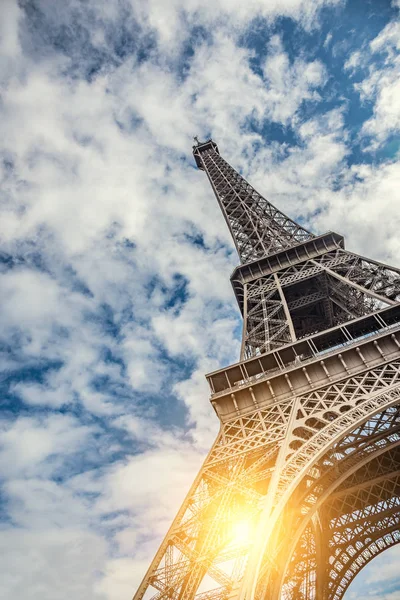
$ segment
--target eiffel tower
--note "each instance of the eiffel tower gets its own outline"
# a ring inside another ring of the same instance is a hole
[[[243,335],[240,362],[206,375],[211,389],[211,402],[220,421],[220,432],[133,600],[341,600],[353,579],[370,560],[400,540],[400,270],[345,250],[343,236],[333,232],[316,236],[274,207],[220,156],[216,143],[212,139],[192,147],[197,166],[206,173],[229,228],[241,262],[230,278],[243,319]]]

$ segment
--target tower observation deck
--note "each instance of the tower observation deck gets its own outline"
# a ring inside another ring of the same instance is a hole
[[[197,167],[206,173],[235,243],[240,262],[230,279],[244,321],[240,362],[206,375],[211,389],[211,402],[220,421],[220,433],[135,595],[133,600],[340,600],[356,575],[373,557],[400,541],[400,270],[344,249],[344,238],[333,231],[317,236],[273,206],[221,157],[217,144],[211,139],[192,148]]]

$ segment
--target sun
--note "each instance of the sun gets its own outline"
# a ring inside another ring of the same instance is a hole
[[[241,546],[248,545],[251,540],[252,536],[252,531],[253,527],[249,521],[245,519],[233,523],[232,528],[232,540],[235,545]]]

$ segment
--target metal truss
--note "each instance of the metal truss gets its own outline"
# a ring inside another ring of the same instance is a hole
[[[219,434],[133,600],[340,600],[354,577],[376,555],[400,541],[400,270],[344,250],[342,237],[332,233],[317,238],[276,210],[221,158],[213,140],[194,146],[195,163],[207,174],[232,233],[243,264],[234,273],[232,280],[244,320],[241,362],[208,376],[212,390],[211,401],[221,422]]]
[[[400,270],[383,265],[342,249],[338,249],[333,252],[328,252],[315,259],[300,262],[245,284],[244,289],[244,333],[242,345],[242,359],[268,352],[288,343],[351,320],[360,316],[370,314],[386,306],[397,304],[400,294]]]
[[[312,234],[277,209],[263,197],[236,171],[221,157],[213,144],[209,144],[200,150],[195,149],[195,154],[198,158],[198,165],[205,170],[232,234],[241,262],[245,263],[267,255],[311,238]]]

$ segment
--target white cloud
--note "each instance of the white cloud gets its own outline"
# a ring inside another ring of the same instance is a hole
[[[400,600],[400,590],[393,589],[398,578],[399,547],[395,546],[374,558],[362,571],[363,575],[362,579],[365,580],[367,588],[362,587],[361,577],[357,577],[348,589],[346,596],[351,600],[355,599],[370,600]]]
[[[320,61],[305,62],[302,58],[297,58],[290,64],[289,56],[284,52],[282,42],[278,36],[274,36],[270,41],[268,54],[263,68],[267,89],[265,99],[266,113],[270,120],[287,124],[296,113],[302,102],[311,100],[317,102],[321,100],[320,95],[314,90],[318,87],[323,87],[326,81],[326,70]]]
[[[371,138],[370,149],[376,149],[386,141],[390,135],[398,133],[400,129],[400,87],[399,83],[400,71],[400,59],[399,55],[400,45],[400,21],[392,21],[369,43],[369,50],[363,60],[365,66],[370,61],[368,76],[355,86],[364,101],[373,102],[373,115],[363,124],[362,134]],[[355,68],[361,59],[353,54],[350,59],[351,67]]]
[[[59,414],[53,414],[46,417],[20,417],[15,421],[6,421],[0,422],[1,428],[0,465],[3,476],[21,477],[41,474],[45,477],[51,475],[56,468],[60,467],[69,454],[78,452],[84,448],[91,433],[90,429],[71,416]]]
[[[306,2],[302,0],[200,3],[196,0],[166,3],[154,0],[132,6],[142,28],[113,1],[89,8],[77,1],[48,8],[45,1],[35,3],[47,20],[47,29],[41,30],[34,14],[27,19],[17,4],[8,1],[1,24],[2,62],[1,147],[3,190],[1,205],[1,247],[18,261],[18,266],[0,273],[3,303],[0,325],[10,352],[3,361],[10,375],[21,363],[28,369],[45,369],[38,380],[23,379],[10,388],[28,413],[5,423],[0,457],[10,518],[17,528],[4,528],[2,541],[9,550],[0,589],[3,596],[21,600],[82,598],[112,600],[130,596],[193,479],[219,426],[210,404],[204,373],[239,358],[239,343],[233,331],[240,324],[228,278],[237,260],[228,231],[204,175],[194,169],[189,153],[193,135],[213,132],[222,152],[253,184],[293,216],[319,214],[313,221],[320,230],[333,227],[350,234],[355,247],[366,250],[381,239],[373,228],[380,210],[374,198],[384,198],[386,240],[376,251],[393,258],[398,251],[395,191],[399,176],[398,164],[389,162],[380,168],[357,166],[348,171],[345,162],[349,149],[343,109],[325,110],[318,116],[305,116],[302,107],[321,105],[329,73],[322,61],[288,51],[279,35],[265,41],[266,58],[257,73],[251,66],[255,54],[238,41],[256,15],[271,21],[280,14],[295,19],[307,28],[316,27],[319,7],[337,2]],[[292,146],[267,143],[247,126],[251,121],[260,128],[273,122],[293,129],[296,142]],[[146,59],[137,60],[113,44],[125,25],[139,46],[148,43]],[[206,27],[208,34],[197,39],[182,74],[179,53],[193,26]]]
[[[210,403],[205,403],[204,399],[209,393],[208,385],[205,379],[204,374],[215,369],[218,365],[205,361],[200,361],[196,370],[194,371],[189,379],[176,383],[174,389],[177,394],[188,408],[190,421],[196,425],[193,434],[196,443],[202,448],[210,448],[217,435],[218,429],[218,421]]]
[[[393,579],[397,579],[398,575],[398,564],[400,548],[395,547],[385,554],[385,560],[376,561],[376,564],[371,563],[371,567],[369,569],[369,573],[367,577],[367,583],[378,583],[384,584]],[[400,592],[397,592],[399,596],[400,598]]]
[[[348,59],[346,61],[344,65],[344,69],[346,70],[353,71],[357,69],[357,67],[359,67],[362,62],[362,56],[361,52],[357,50],[357,51],[352,52]]]
[[[380,166],[354,166],[348,174],[349,178],[348,184],[335,194],[326,194],[328,210],[318,217],[319,226],[325,228],[329,227],[346,234],[348,246],[366,255],[370,254],[373,247],[375,257],[397,265],[400,248],[398,237],[398,230],[400,222],[397,206],[398,199],[397,192],[400,181],[400,162],[389,162]],[[359,227],[354,227],[357,222]]]
[[[1,552],[3,556],[2,575],[0,582],[0,595],[4,598],[21,599],[28,596],[31,600],[64,600],[68,597],[83,598],[90,600],[104,600],[107,596],[93,589],[93,582],[101,576],[98,571],[103,564],[106,552],[106,546],[101,536],[78,529],[68,528],[49,529],[45,526],[38,531],[30,531],[15,529],[2,530],[0,538]],[[23,565],[23,578],[20,574]]]
[[[137,18],[142,27],[155,31],[159,41],[164,48],[175,48],[177,43],[182,43],[187,35],[187,24],[191,25],[204,26],[211,30],[213,25],[227,22],[232,30],[242,29],[257,17],[273,20],[281,16],[288,17],[300,22],[306,28],[312,28],[316,24],[319,12],[322,7],[340,4],[342,0],[316,0],[312,3],[302,0],[273,0],[266,2],[259,0],[250,0],[245,3],[238,0],[220,0],[206,5],[199,0],[191,0],[184,2],[177,0],[166,3],[161,0],[150,0],[150,2],[144,2],[132,3]]]
[[[95,442],[96,427],[82,425],[78,420],[66,415],[55,415],[43,418],[21,417],[11,425],[4,421],[0,454],[0,468],[6,480],[3,490],[13,527],[2,524],[2,542],[8,546],[6,572],[0,584],[0,590],[18,600],[26,591],[26,576],[31,581],[29,597],[33,599],[67,598],[70,594],[83,594],[90,599],[104,598],[117,599],[119,593],[131,594],[134,586],[138,584],[160,538],[163,534],[187,491],[194,473],[199,469],[205,450],[196,448],[182,433],[163,430],[147,420],[126,415],[113,421],[112,426],[127,432],[133,444],[142,450],[138,454],[107,464],[106,454],[112,451],[105,432]],[[84,451],[88,460],[99,461],[99,452],[103,454],[99,469],[75,475],[77,457]],[[64,479],[57,481],[50,477],[62,474]],[[21,564],[26,564],[21,579]],[[53,590],[55,581],[59,582],[57,589]]]
[[[324,48],[328,48],[330,45],[333,38],[333,36],[331,32],[329,32],[326,37],[324,42],[323,45]]]
[[[118,590],[123,590],[125,594],[132,594],[132,589],[138,586],[161,538],[169,526],[177,507],[183,500],[196,473],[205,457],[205,449],[196,447],[177,430],[168,432],[146,422],[148,421],[127,416],[115,421],[114,425],[125,429],[132,437],[132,443],[138,444],[143,450],[134,456],[128,456],[121,462],[115,463],[99,474],[95,472],[79,475],[71,481],[71,486],[76,492],[97,495],[97,499],[92,505],[91,514],[113,533],[113,544],[117,549],[114,557],[104,565],[105,573],[99,584],[99,589],[107,592],[107,598],[118,600]],[[128,557],[135,556],[134,564]]]

